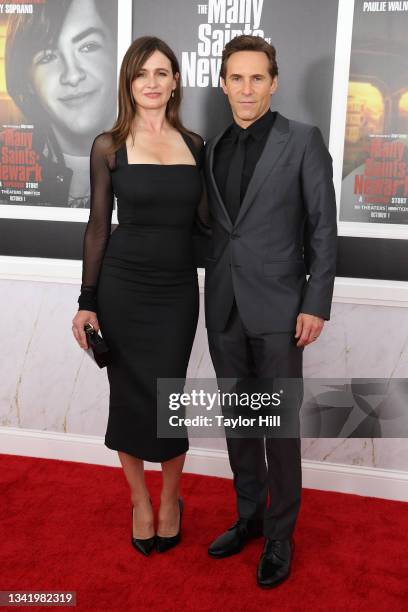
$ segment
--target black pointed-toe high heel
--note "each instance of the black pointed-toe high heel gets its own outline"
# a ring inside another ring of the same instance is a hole
[[[134,548],[141,553],[147,557],[155,547],[156,536],[155,535],[149,538],[142,539],[140,538],[135,538],[133,535],[133,523],[134,507],[132,504],[131,515],[132,517],[131,542]]]
[[[156,535],[156,551],[160,553],[165,552],[175,546],[180,542],[181,538],[181,528],[183,508],[183,503],[182,498],[178,498],[178,502],[180,514],[179,527],[178,533],[176,535],[167,537],[163,536]]]

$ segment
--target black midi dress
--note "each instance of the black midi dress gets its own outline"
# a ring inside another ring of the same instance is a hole
[[[128,453],[143,460],[157,462],[168,460],[186,452],[189,447],[188,438],[161,438],[157,436],[157,378],[185,378],[197,324],[199,309],[199,291],[196,265],[194,260],[192,232],[203,190],[201,173],[203,154],[203,141],[180,132],[195,159],[195,164],[129,164],[125,145],[112,155],[106,150],[112,140],[108,132],[101,134],[95,139],[91,153],[91,198],[90,215],[84,238],[83,271],[79,309],[96,311],[103,336],[112,352],[112,363],[106,367],[110,387],[109,412],[105,443],[108,448]],[[118,227],[110,234],[114,194],[117,198]]]

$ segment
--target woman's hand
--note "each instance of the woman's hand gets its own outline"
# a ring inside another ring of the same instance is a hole
[[[72,322],[73,323],[72,328],[73,334],[78,343],[80,347],[84,349],[89,349],[86,334],[84,328],[87,323],[91,324],[97,333],[100,329],[96,313],[91,311],[83,310],[79,310],[75,316]]]

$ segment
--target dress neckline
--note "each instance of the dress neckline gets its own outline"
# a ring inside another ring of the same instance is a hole
[[[185,164],[181,163],[175,164],[146,163],[129,163],[128,158],[127,146],[126,142],[122,145],[126,166],[141,166],[146,167],[144,166],[163,167],[178,167],[183,166],[196,168],[198,165],[197,163],[193,164]],[[187,140],[186,136],[183,132],[179,131],[179,132],[191,153],[195,159],[195,156],[191,147]]]

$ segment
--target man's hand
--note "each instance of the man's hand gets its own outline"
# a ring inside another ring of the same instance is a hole
[[[298,347],[305,346],[315,341],[319,337],[324,325],[324,319],[320,317],[304,313],[300,313],[297,318],[295,338],[299,338],[297,345]]]

